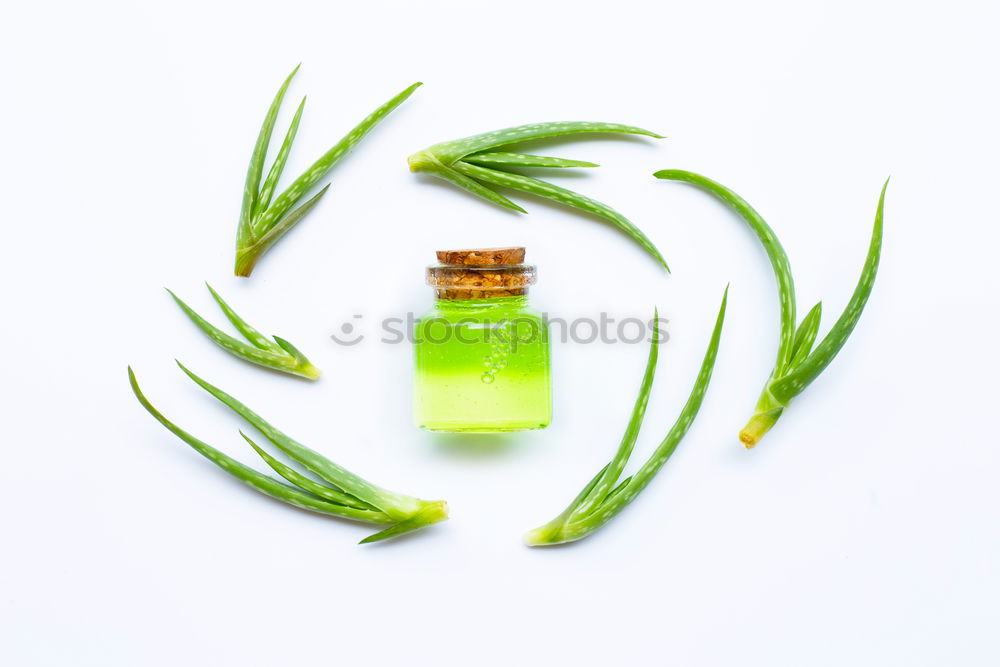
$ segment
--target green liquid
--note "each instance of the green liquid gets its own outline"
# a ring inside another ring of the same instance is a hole
[[[415,331],[415,359],[416,363],[414,409],[416,423],[427,430],[457,432],[504,432],[545,428],[551,419],[550,367],[548,333],[541,315],[529,309],[526,296],[514,296],[491,299],[438,300],[436,307],[417,323]]]

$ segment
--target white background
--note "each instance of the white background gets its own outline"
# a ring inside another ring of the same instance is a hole
[[[997,5],[989,2],[423,2],[23,3],[5,8],[0,30],[3,214],[3,462],[0,466],[0,662],[7,665],[510,665],[514,664],[829,665],[998,665],[996,371],[998,188]],[[418,432],[409,420],[411,349],[377,342],[377,320],[430,305],[421,272],[438,248],[523,244],[541,272],[533,303],[556,316],[647,316],[657,304],[671,323],[636,460],[662,438],[690,389],[724,286],[731,281],[730,307],[715,376],[699,418],[672,460],[642,496],[607,528],[570,547],[534,551],[521,545],[521,534],[555,515],[612,453],[627,419],[647,353],[644,345],[554,345],[555,418],[550,429],[514,437],[450,438]],[[391,489],[451,502],[452,520],[395,543],[358,547],[370,528],[289,509],[233,481],[153,421],[130,394],[124,368],[131,363],[152,402],[181,425],[246,462],[255,458],[236,433],[242,422],[179,374],[175,357],[333,459]],[[432,143],[519,123],[579,119],[630,123],[669,135],[663,141],[599,139],[555,144],[549,153],[600,162],[602,169],[553,178],[619,208],[649,234],[672,265],[671,277],[623,235],[601,222],[531,198],[515,197],[531,214],[512,214],[407,170],[405,156]],[[802,312],[822,297],[827,327],[847,301],[865,255],[879,187],[889,174],[883,261],[869,306],[843,352],[755,450],[747,453],[735,439],[771,366],[777,337],[777,299],[766,255],[737,218],[701,191],[649,176],[666,166],[700,171],[743,193],[774,226],[792,259]],[[303,169],[366,113],[414,80],[426,84],[332,172],[333,187],[316,211],[264,258],[249,281],[231,277],[232,246],[247,158],[267,105],[285,74],[302,60],[277,130],[280,137],[300,95],[310,95],[287,174]],[[161,288],[170,286],[207,317],[222,322],[201,283],[208,280],[253,324],[293,340],[326,372],[317,385],[270,373],[220,353],[187,321]],[[351,349],[328,338],[344,321],[360,321],[371,337]]]

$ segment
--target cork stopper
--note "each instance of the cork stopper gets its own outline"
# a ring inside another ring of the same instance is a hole
[[[535,267],[523,264],[525,247],[498,248],[454,250],[437,251],[436,255],[441,264],[427,268],[427,284],[434,286],[437,297],[448,299],[476,299],[523,295],[536,279]]]
[[[523,263],[525,255],[525,247],[504,247],[500,248],[454,250],[436,251],[436,257],[440,263],[448,265],[479,266],[513,265]]]

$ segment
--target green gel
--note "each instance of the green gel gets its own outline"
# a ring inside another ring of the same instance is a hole
[[[414,411],[417,425],[427,430],[453,432],[504,432],[545,428],[551,419],[550,361],[548,332],[543,316],[529,307],[527,295],[515,295],[490,298],[462,299],[438,298],[434,308],[417,322],[414,333],[416,371],[415,376]]]

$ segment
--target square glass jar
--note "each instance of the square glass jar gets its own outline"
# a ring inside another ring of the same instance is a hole
[[[545,428],[551,420],[551,394],[549,336],[544,316],[530,307],[526,290],[535,280],[535,267],[523,264],[524,248],[493,249],[438,252],[442,263],[428,268],[428,283],[435,287],[436,300],[432,309],[421,317],[414,330],[415,366],[414,415],[417,425],[427,430],[451,432],[505,432]]]

